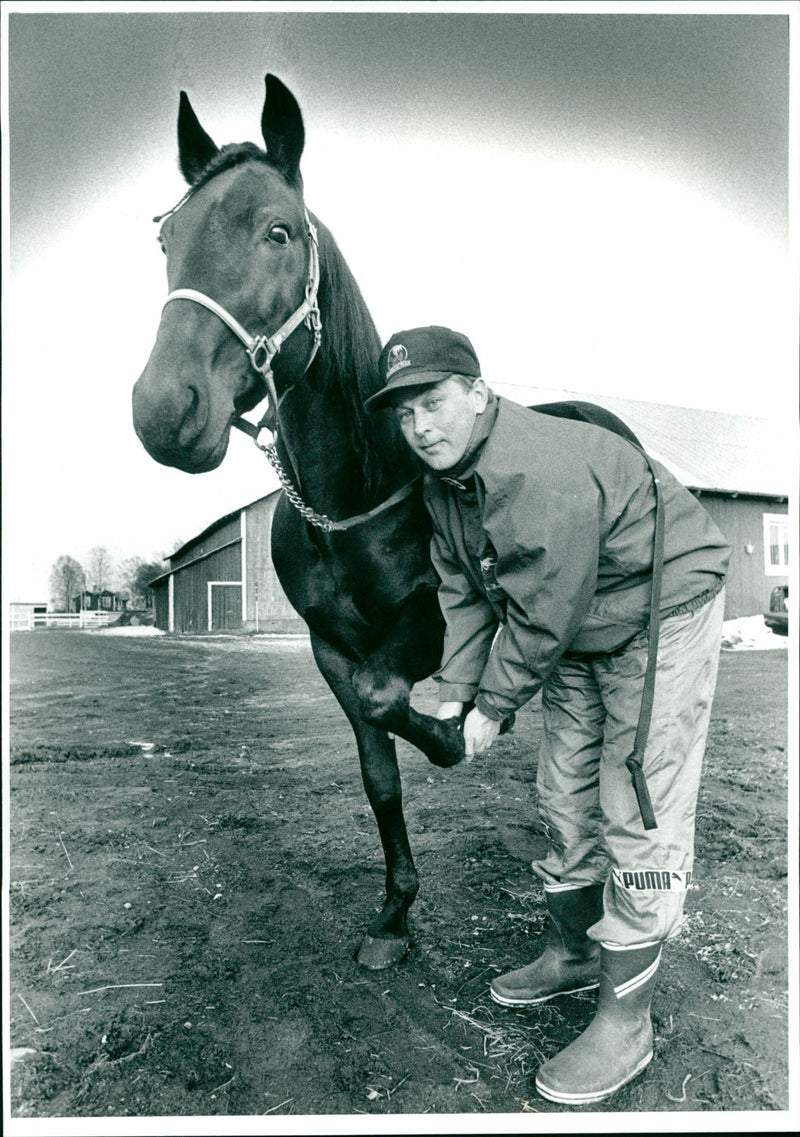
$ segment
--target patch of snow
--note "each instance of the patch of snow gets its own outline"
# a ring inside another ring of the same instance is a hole
[[[159,636],[167,634],[162,630],[150,625],[124,625],[90,629],[82,629],[86,634],[99,634],[105,636],[111,635],[137,637],[146,636]]]
[[[723,650],[758,650],[781,649],[786,648],[788,644],[788,637],[777,634],[767,627],[762,615],[758,615],[730,620],[723,623],[722,644]]]

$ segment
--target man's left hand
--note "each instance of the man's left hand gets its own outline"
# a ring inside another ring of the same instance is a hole
[[[468,763],[473,757],[480,756],[488,751],[498,734],[502,724],[500,720],[491,719],[475,706],[466,717],[463,730],[465,746],[465,759]]]

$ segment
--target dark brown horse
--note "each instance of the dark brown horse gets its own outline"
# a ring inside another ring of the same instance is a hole
[[[381,386],[377,365],[381,344],[361,294],[329,231],[306,211],[299,165],[304,144],[303,122],[296,99],[278,79],[268,75],[261,125],[266,151],[247,143],[217,147],[199,123],[185,94],[181,93],[178,121],[179,160],[190,190],[162,220],[159,239],[167,258],[169,294],[149,361],[133,390],[135,431],[153,458],[191,473],[209,471],[223,462],[232,425],[247,426],[239,416],[269,397],[266,419],[277,439],[269,454],[286,489],[274,515],[272,542],[274,564],[285,593],[309,627],[315,661],[354,728],[365,789],[376,818],[386,861],[386,903],[368,929],[357,958],[365,967],[383,968],[400,959],[409,945],[407,914],[419,887],[404,821],[394,735],[408,740],[438,766],[452,766],[464,756],[460,724],[421,714],[410,706],[411,687],[431,674],[440,663],[443,629],[429,553],[430,525],[421,497],[420,471],[391,414],[366,415],[362,403]],[[587,403],[540,406],[538,410],[593,421],[632,436],[618,419]]]

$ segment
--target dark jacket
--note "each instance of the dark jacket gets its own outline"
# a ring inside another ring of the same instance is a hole
[[[439,599],[447,625],[442,665],[437,674],[440,700],[475,701],[489,716],[500,719],[520,707],[538,691],[563,653],[596,654],[615,650],[648,625],[656,494],[647,464],[639,450],[625,439],[599,426],[539,414],[501,397],[496,420],[471,472],[454,481],[426,472],[425,501],[434,523],[432,558],[440,578]],[[702,505],[660,464],[654,461],[663,489],[665,529],[661,614],[723,585],[730,548]]]

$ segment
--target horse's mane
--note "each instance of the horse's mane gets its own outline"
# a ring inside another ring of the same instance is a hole
[[[319,304],[324,328],[320,353],[325,382],[337,384],[349,425],[351,442],[361,461],[366,487],[371,491],[381,491],[395,484],[396,472],[414,468],[409,461],[410,453],[394,424],[387,423],[385,416],[368,414],[364,408],[364,401],[382,386],[378,369],[381,341],[359,287],[329,230],[314,217],[318,229],[320,258]]]

